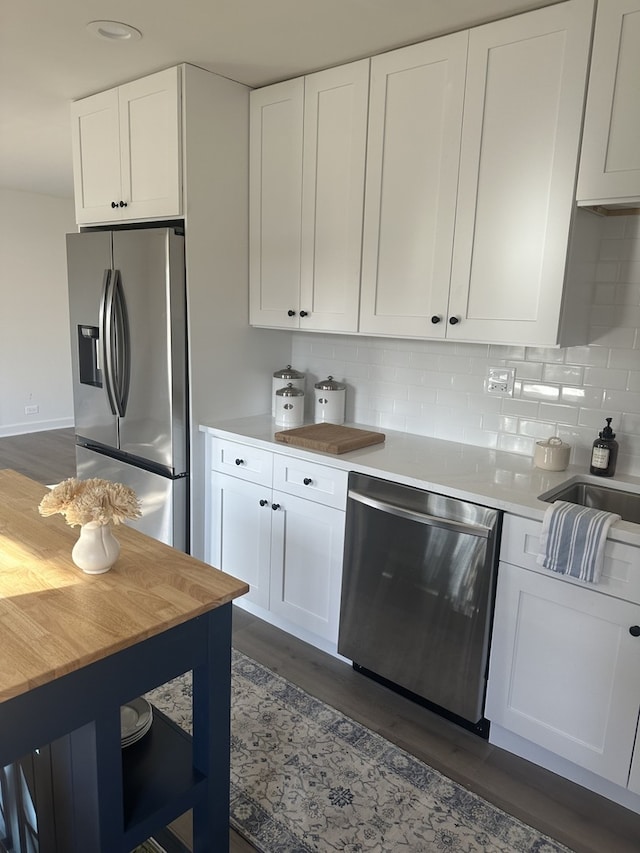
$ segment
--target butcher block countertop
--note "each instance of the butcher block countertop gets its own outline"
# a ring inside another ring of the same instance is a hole
[[[79,529],[68,526],[61,515],[42,517],[37,508],[47,488],[11,470],[0,470],[0,703],[124,649],[229,602],[249,591],[247,584],[121,524],[114,529],[121,546],[120,556],[109,572],[99,575],[85,575],[71,560],[71,550],[78,537]]]

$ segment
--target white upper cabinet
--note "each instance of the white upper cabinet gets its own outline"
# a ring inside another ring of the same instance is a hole
[[[369,59],[342,66],[251,92],[250,181],[250,322],[254,325],[329,331],[357,331],[358,314],[369,65]]]
[[[257,325],[297,328],[299,323],[300,261],[304,80],[299,78],[250,92],[250,324]]]
[[[577,195],[579,205],[639,205],[640,199],[640,0],[599,0],[593,47]]]
[[[251,160],[251,323],[259,325],[392,336],[542,346],[585,344],[589,279],[584,262],[571,267],[571,242],[586,244],[574,217],[576,180],[595,0],[568,1],[373,57],[370,62],[369,117],[365,136],[367,61],[344,66],[252,93]],[[359,316],[357,321],[359,236],[362,222],[362,249]],[[367,155],[364,194],[361,180]]]
[[[575,191],[579,146],[593,15],[593,3],[574,0],[472,29],[470,34],[447,337],[458,340],[551,346],[560,343],[560,328]]]
[[[181,215],[181,116],[180,67],[174,67],[71,104],[73,157],[76,218],[78,224],[99,223],[172,217]]]
[[[463,32],[374,57],[371,62],[370,106],[363,248],[360,332],[421,337],[444,337],[454,228],[468,33]]]

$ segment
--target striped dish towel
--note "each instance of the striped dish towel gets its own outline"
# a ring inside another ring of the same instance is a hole
[[[585,581],[598,583],[604,560],[604,548],[610,526],[621,519],[620,515],[585,507],[562,501],[555,501],[546,511],[543,520],[540,548],[536,563],[547,569]]]

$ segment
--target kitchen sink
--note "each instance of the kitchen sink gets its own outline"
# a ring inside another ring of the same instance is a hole
[[[550,503],[560,500],[618,514],[625,521],[640,524],[640,493],[636,491],[628,491],[585,481],[568,482],[539,496],[539,499]]]

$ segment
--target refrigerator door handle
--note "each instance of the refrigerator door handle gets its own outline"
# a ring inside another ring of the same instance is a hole
[[[104,379],[104,385],[112,415],[118,415],[115,400],[115,394],[113,385],[111,352],[112,344],[110,331],[111,325],[113,295],[112,278],[112,270],[106,268],[104,272],[102,294],[100,304],[99,318],[101,351],[102,355],[102,367]]]
[[[105,275],[102,302],[100,311],[101,323],[101,334],[103,342],[103,363],[107,395],[112,413],[119,417],[124,417],[126,413],[130,381],[130,345],[127,312],[119,270],[106,270]]]
[[[119,269],[114,269],[112,277],[113,281],[112,296],[112,339],[113,371],[116,407],[118,416],[124,417],[126,413],[130,384],[131,356],[130,335],[126,303]]]

